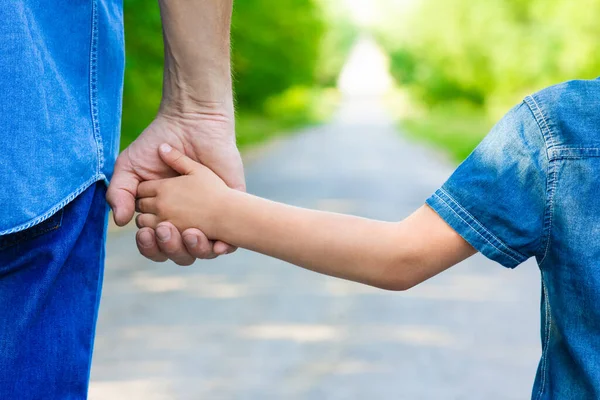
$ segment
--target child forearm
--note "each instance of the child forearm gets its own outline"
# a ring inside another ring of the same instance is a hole
[[[457,263],[475,253],[474,249],[428,206],[423,206],[403,221],[396,223],[376,221],[345,215],[303,209],[274,202],[230,189],[208,168],[191,160],[176,150],[171,149],[160,154],[163,160],[182,176],[164,180],[142,182],[138,189],[139,196],[136,207],[141,213],[136,220],[139,227],[155,227],[162,221],[171,221],[178,229],[199,228],[207,237],[275,257],[314,271],[387,289],[402,290],[413,286]]]
[[[233,192],[227,199],[223,218],[219,223],[218,238],[240,247],[266,254],[317,272],[392,290],[404,290],[426,279],[443,269],[442,255],[423,254],[424,243],[415,242],[408,231],[411,227],[410,218],[400,223],[381,222],[357,217],[297,208],[238,192]],[[438,270],[432,274],[432,267]]]

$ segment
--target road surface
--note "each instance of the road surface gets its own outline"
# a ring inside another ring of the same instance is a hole
[[[478,255],[406,293],[392,293],[311,273],[276,260],[242,250],[214,261],[200,261],[187,269],[170,263],[153,264],[136,253],[133,230],[127,229],[109,235],[106,273],[93,364],[90,399],[114,400],[203,399],[503,399],[524,399],[529,397],[539,354],[539,272],[531,260],[512,272]],[[450,175],[453,167],[441,154],[402,139],[392,121],[372,99],[354,99],[346,102],[333,122],[273,142],[247,163],[248,190],[254,194],[300,206],[396,221],[409,215]]]

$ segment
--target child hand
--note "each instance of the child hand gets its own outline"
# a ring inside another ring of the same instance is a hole
[[[149,227],[154,229],[160,222],[167,221],[172,223],[181,231],[190,228],[197,228],[204,232],[209,239],[216,239],[216,226],[224,204],[224,197],[231,189],[210,169],[194,161],[167,144],[162,144],[159,149],[159,154],[163,161],[182,176],[172,178],[142,182],[138,188],[138,198],[136,202],[136,210],[142,214],[137,215],[136,222],[139,227]]]

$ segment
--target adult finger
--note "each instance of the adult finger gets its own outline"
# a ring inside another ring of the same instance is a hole
[[[155,233],[153,229],[149,228],[141,228],[136,234],[136,242],[139,252],[145,257],[153,261],[158,262],[162,262],[167,261],[168,257],[160,251],[155,238]]]
[[[139,177],[129,168],[125,151],[118,158],[116,162],[114,172],[106,195],[106,199],[113,211],[114,222],[119,226],[124,226],[133,218],[135,206],[135,201],[138,185],[140,181]]]
[[[236,251],[237,247],[231,245],[221,241],[215,241],[213,248],[215,254],[219,255],[223,255],[232,253]]]
[[[197,229],[193,228],[189,228],[182,233],[183,242],[190,255],[198,259],[213,259],[217,257],[217,255],[213,250],[213,242],[208,239],[204,233]]]
[[[196,258],[189,254],[184,244],[180,232],[170,223],[164,222],[157,225],[155,232],[158,246],[162,253],[174,262],[179,265],[185,266],[193,264]]]

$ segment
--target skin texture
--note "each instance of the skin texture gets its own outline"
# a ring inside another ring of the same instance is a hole
[[[474,254],[475,250],[427,206],[421,207],[405,220],[396,223],[376,221],[352,216],[309,210],[274,202],[230,189],[227,184],[207,167],[199,164],[167,145],[161,145],[160,157],[182,176],[167,179],[145,182],[139,185],[137,207],[142,212],[137,219],[138,226],[155,227],[167,220],[178,229],[200,228],[211,240],[219,239],[240,247],[278,258],[313,271],[390,290],[406,290],[439,273]]]
[[[141,182],[175,176],[175,172],[159,158],[157,150],[160,143],[168,143],[194,160],[208,166],[223,179],[230,188],[245,191],[245,183],[242,162],[236,145],[230,67],[230,26],[232,6],[232,0],[160,0],[160,4],[164,35],[165,53],[163,96],[157,117],[132,144],[121,153],[116,162],[114,174],[107,193],[107,200],[113,210],[115,223],[120,226],[127,224],[133,217],[138,187]],[[163,261],[170,259],[181,265],[189,265],[197,258],[211,258],[234,251],[235,247],[222,242],[209,240],[203,232],[195,228],[181,232],[168,222],[157,226],[141,228],[136,235],[137,246],[141,254],[154,261]]]

